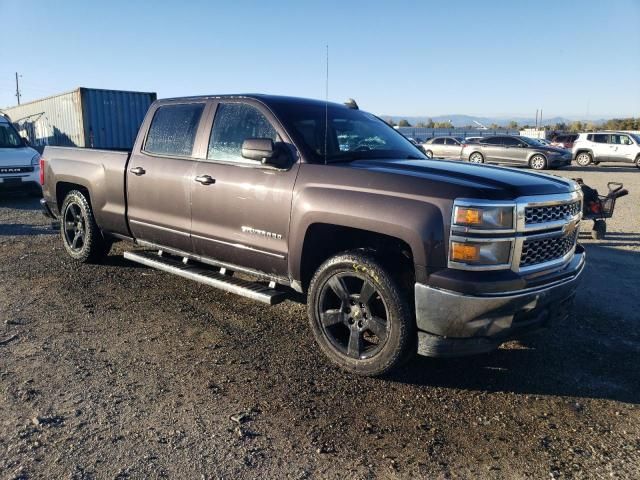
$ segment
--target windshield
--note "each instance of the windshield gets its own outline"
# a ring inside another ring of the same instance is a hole
[[[630,134],[633,139],[634,139],[636,143],[640,145],[640,135],[636,134]]]
[[[21,138],[11,124],[6,123],[2,122],[4,123],[0,123],[0,148],[18,148],[24,146]]]
[[[401,158],[426,159],[425,155],[408,140],[383,121],[371,114],[362,111],[329,105],[327,109],[321,104],[300,104],[289,107],[283,105],[279,116],[296,142],[304,148],[313,161],[319,163],[349,161],[359,159],[380,159],[384,158],[395,159]],[[325,120],[328,116],[328,128]]]

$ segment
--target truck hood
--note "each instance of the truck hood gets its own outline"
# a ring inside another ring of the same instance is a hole
[[[458,161],[426,160],[358,160],[347,164],[353,168],[424,180],[420,183],[425,187],[429,185],[430,192],[444,191],[451,195],[457,195],[457,191],[464,191],[467,195],[471,193],[479,198],[494,199],[514,199],[522,196],[563,194],[574,191],[578,188],[575,182],[557,176],[535,173],[519,169],[472,164]]]
[[[0,148],[0,167],[6,167],[29,166],[31,165],[31,160],[38,152],[32,148],[28,147],[20,147],[16,148]]]

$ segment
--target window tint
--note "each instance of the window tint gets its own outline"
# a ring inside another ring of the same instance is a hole
[[[517,146],[521,144],[521,143],[518,139],[511,137],[503,137],[502,140],[502,144],[505,146]]]
[[[15,148],[23,146],[22,141],[18,134],[15,130],[12,125],[4,122],[0,124],[0,148]]]
[[[275,142],[279,140],[275,129],[258,109],[250,105],[241,103],[223,103],[218,105],[210,138],[207,159],[233,162],[254,163],[256,162],[243,158],[241,153],[243,141],[250,138],[270,138]]]
[[[489,145],[502,145],[502,141],[501,137],[488,137],[483,139],[478,143]]]
[[[607,134],[594,134],[593,137],[593,141],[597,143],[608,143],[609,137],[609,135]]]
[[[145,144],[145,151],[151,153],[170,156],[191,156],[199,121],[204,108],[204,104],[180,104],[160,107],[154,115]]]
[[[614,134],[612,136],[611,134],[611,139],[610,143],[617,144],[626,145],[630,145],[632,144],[631,140],[628,135]]]
[[[447,138],[445,141],[446,144],[449,145],[453,145],[455,146],[460,144],[459,141],[453,138]]]
[[[437,138],[431,143],[441,145],[445,143],[445,139],[443,138]]]

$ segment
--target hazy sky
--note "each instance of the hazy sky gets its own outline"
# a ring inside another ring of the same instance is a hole
[[[83,86],[112,89],[156,91],[160,97],[215,93],[261,92],[324,98],[325,45],[329,43],[330,57],[329,98],[338,102],[353,96],[364,109],[380,114],[415,115],[461,114],[534,116],[536,108],[543,107],[546,116],[640,116],[640,0],[580,1],[373,1],[194,1],[80,1],[0,0],[0,33],[3,38],[0,65],[0,106],[15,105],[15,71],[20,72],[23,102]]]

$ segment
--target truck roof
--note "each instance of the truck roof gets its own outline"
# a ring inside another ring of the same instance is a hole
[[[344,104],[333,102],[325,102],[325,100],[313,99],[299,97],[254,93],[246,94],[229,94],[209,95],[182,97],[177,97],[162,99],[158,99],[157,103],[172,103],[189,100],[229,99],[250,99],[257,100],[267,105],[274,104],[281,104],[285,103],[289,105],[296,104],[303,104],[307,105],[312,104],[325,106],[325,103],[333,107],[350,108]]]

